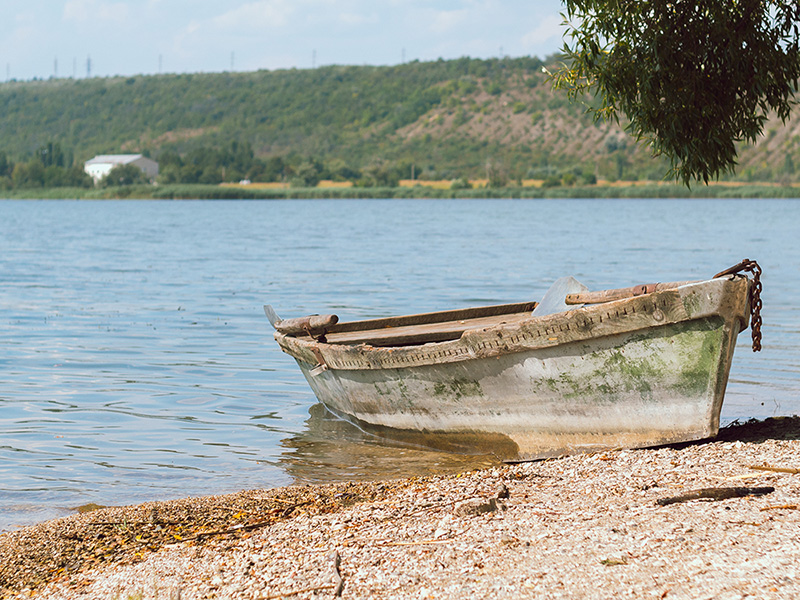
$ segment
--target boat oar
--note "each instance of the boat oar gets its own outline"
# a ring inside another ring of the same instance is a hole
[[[677,282],[642,284],[625,288],[612,289],[593,292],[587,292],[571,294],[567,295],[565,301],[567,305],[586,304],[596,304],[614,301],[671,289],[677,288],[681,286],[693,283],[698,283],[698,281],[683,281]]]

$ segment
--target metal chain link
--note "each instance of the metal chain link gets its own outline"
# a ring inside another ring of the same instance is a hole
[[[762,323],[761,312],[762,306],[761,293],[763,288],[760,279],[762,271],[760,267],[756,261],[745,258],[742,262],[721,272],[714,276],[714,278],[738,274],[744,271],[752,274],[753,280],[749,293],[751,316],[750,324],[752,336],[752,347],[754,352],[759,352],[762,348],[761,342],[762,338]]]

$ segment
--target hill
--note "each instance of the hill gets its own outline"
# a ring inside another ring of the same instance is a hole
[[[487,60],[467,59],[405,64],[391,67],[331,66],[308,70],[261,71],[248,73],[196,74],[11,82],[0,85],[0,178],[5,153],[9,182],[14,162],[21,163],[38,156],[46,164],[58,152],[60,166],[78,165],[97,153],[141,152],[160,160],[165,183],[237,181],[246,177],[258,182],[293,178],[309,184],[320,178],[362,180],[388,186],[402,178],[450,179],[459,178],[487,178],[497,184],[527,178],[556,177],[564,181],[662,179],[669,166],[630,139],[618,124],[593,123],[580,104],[571,104],[562,93],[553,91],[537,57]],[[737,179],[751,181],[796,181],[795,165],[800,163],[800,119],[785,125],[768,122],[765,136],[757,145],[742,147]]]

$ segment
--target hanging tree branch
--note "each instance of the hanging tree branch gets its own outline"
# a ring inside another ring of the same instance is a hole
[[[601,105],[591,109],[596,119],[617,119],[620,111],[631,121],[627,129],[639,140],[649,144],[655,155],[663,155],[671,159],[671,174],[688,185],[694,180],[708,181],[736,168],[737,142],[754,142],[761,134],[769,113],[773,112],[784,122],[791,112],[800,71],[800,4],[794,0],[564,0],[568,27],[564,49],[566,64],[555,76],[556,87],[565,89],[573,99],[589,91],[597,94]]]

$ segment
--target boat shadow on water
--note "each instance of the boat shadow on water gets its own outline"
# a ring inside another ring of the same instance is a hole
[[[297,483],[320,483],[348,480],[375,480],[451,473],[501,465],[503,461],[515,455],[517,446],[504,436],[487,436],[444,434],[430,434],[372,426],[362,423],[355,424],[336,415],[319,402],[310,407],[305,431],[281,441],[285,450],[280,459],[281,464]]]
[[[310,416],[305,431],[282,441],[285,451],[279,461],[298,484],[321,483],[352,480],[377,480],[451,473],[498,466],[514,460],[516,446],[504,436],[471,436],[423,433],[376,427],[361,423],[357,425],[334,414],[319,402],[309,409]],[[800,416],[770,417],[762,420],[735,421],[721,428],[717,437],[656,447],[682,448],[714,442],[731,442],[760,443],[769,440],[800,440]]]

